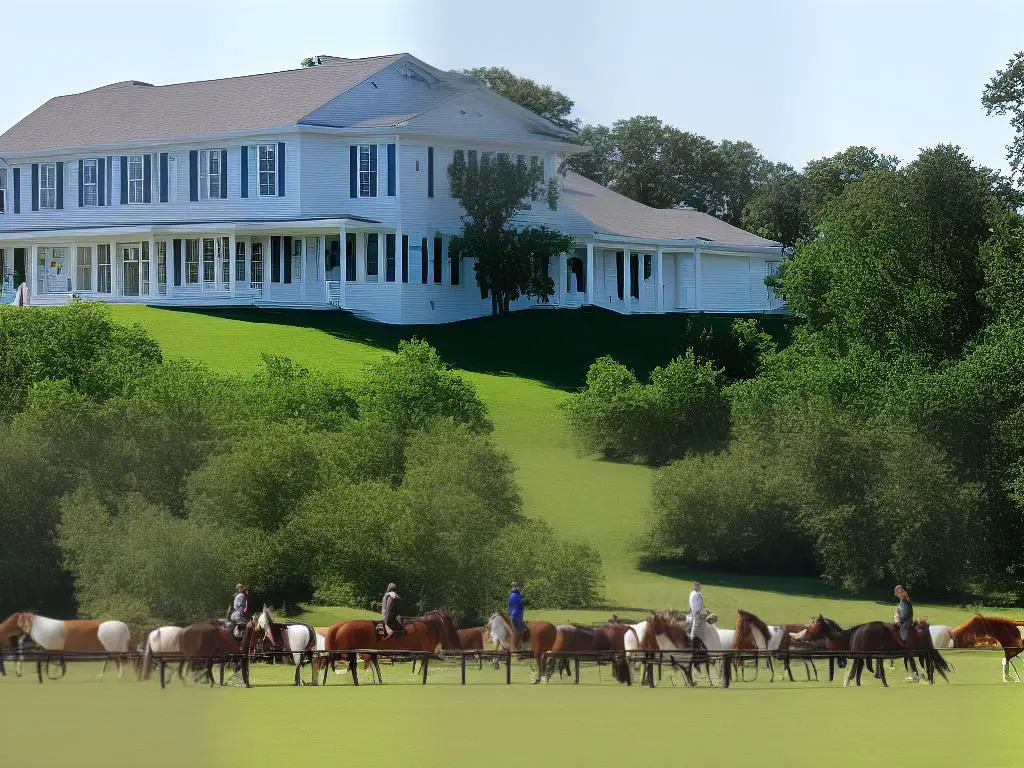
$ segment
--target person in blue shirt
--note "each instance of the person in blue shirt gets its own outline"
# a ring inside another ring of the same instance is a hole
[[[524,599],[516,582],[512,582],[511,587],[511,592],[508,599],[508,608],[509,616],[514,628],[521,638],[525,638],[527,628],[524,619]]]

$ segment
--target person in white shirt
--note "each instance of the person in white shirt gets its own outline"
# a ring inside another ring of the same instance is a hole
[[[692,590],[689,597],[689,605],[691,617],[691,639],[698,636],[703,630],[706,625],[706,614],[703,597],[700,584],[694,581]]]

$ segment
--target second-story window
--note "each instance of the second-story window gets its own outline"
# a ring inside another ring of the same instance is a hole
[[[83,195],[82,202],[83,206],[97,206],[99,202],[98,199],[98,161],[95,159],[88,159],[83,161],[82,166],[82,181]]]
[[[372,145],[359,145],[359,197],[377,197],[377,157]]]
[[[39,205],[40,209],[56,209],[56,163],[41,163],[39,166]]]
[[[277,172],[277,148],[275,144],[259,144],[258,149],[258,183],[260,196],[277,196],[277,182],[276,178]]]
[[[222,156],[222,149],[211,149],[209,150],[201,150],[199,154],[199,196],[201,200],[223,198],[222,185],[226,182],[221,160]]]
[[[144,202],[144,164],[143,155],[128,155],[128,204],[138,204]]]
[[[7,172],[6,168],[0,168],[0,214],[6,213],[7,203],[6,187],[7,183]]]

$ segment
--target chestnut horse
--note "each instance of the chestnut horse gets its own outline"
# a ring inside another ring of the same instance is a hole
[[[769,681],[774,681],[774,671],[773,658],[780,660],[790,681],[794,681],[790,665],[793,652],[790,630],[793,625],[768,625],[755,615],[743,610],[738,610],[733,644],[732,648],[738,650],[753,650],[765,654],[765,662],[771,676]],[[807,678],[810,681],[812,664],[808,667],[808,660],[805,656],[804,661]],[[799,630],[806,629],[800,625]]]
[[[528,640],[535,664],[535,673],[532,683],[540,683],[544,668],[544,654],[551,650],[554,644],[557,633],[555,626],[548,622],[542,621],[530,621],[526,623],[529,633]],[[507,649],[514,653],[518,651],[518,636],[508,616],[499,611],[491,616],[487,623],[486,628],[493,642],[501,648]]]
[[[180,648],[183,659],[179,667],[179,677],[184,681],[182,670],[187,663],[192,670],[201,664],[205,667],[204,674],[212,687],[214,682],[212,670],[215,663],[220,665],[220,681],[223,686],[224,665],[241,657],[241,669],[245,686],[249,688],[247,656],[254,646],[253,640],[255,620],[250,620],[244,631],[241,640],[235,637],[230,624],[223,621],[207,621],[195,623],[185,627],[180,636]]]
[[[61,620],[40,616],[30,612],[14,613],[0,625],[0,636],[10,636],[16,626],[18,634],[28,635],[39,647],[46,651],[90,652],[125,655],[114,657],[118,672],[118,679],[122,679],[125,659],[129,653],[130,633],[128,626],[122,621],[78,620]],[[104,674],[109,659],[105,659],[99,677]]]
[[[334,658],[340,651],[373,650],[400,650],[434,653],[439,643],[444,650],[458,650],[460,645],[451,617],[443,610],[433,610],[421,617],[405,620],[403,633],[399,635],[378,637],[377,626],[381,622],[369,620],[354,620],[337,623],[329,629],[325,638],[325,646],[329,657]],[[357,654],[349,652],[348,664],[354,685],[358,685]],[[372,660],[378,679],[382,681],[378,659],[374,656]],[[327,672],[325,668],[323,678],[326,685]]]
[[[1021,682],[1020,677],[1012,666],[1012,660],[1024,650],[1024,622],[1011,620],[1000,617],[988,617],[976,614],[949,632],[954,648],[976,647],[994,642],[1004,649],[1004,657],[1001,661],[1002,682],[1009,682],[1007,675],[1007,666],[1010,665],[1012,678],[1017,682]]]
[[[631,630],[625,625],[607,625],[595,628],[570,624],[556,626],[556,637],[551,649],[552,653],[598,653],[616,651],[623,651],[622,655],[613,655],[609,660],[612,667],[613,676],[616,681],[631,684],[631,679],[625,655],[624,635]],[[568,657],[557,657],[548,660],[545,677],[548,682],[557,667],[561,677],[562,672],[571,674]],[[603,662],[599,658],[598,665]]]
[[[457,630],[457,634],[459,641],[459,646],[463,651],[472,650],[484,651],[484,636],[485,628],[481,626],[477,627]],[[483,657],[478,657],[479,669],[483,669]]]

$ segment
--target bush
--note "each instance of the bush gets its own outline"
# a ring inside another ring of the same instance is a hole
[[[570,431],[583,450],[602,454],[605,458],[642,461],[647,464],[658,465],[675,458],[720,448],[729,435],[729,403],[725,391],[725,379],[722,371],[698,360],[691,350],[664,366],[652,370],[648,385],[641,385],[633,373],[609,357],[599,358],[588,370],[586,387],[566,400],[562,405]]]

